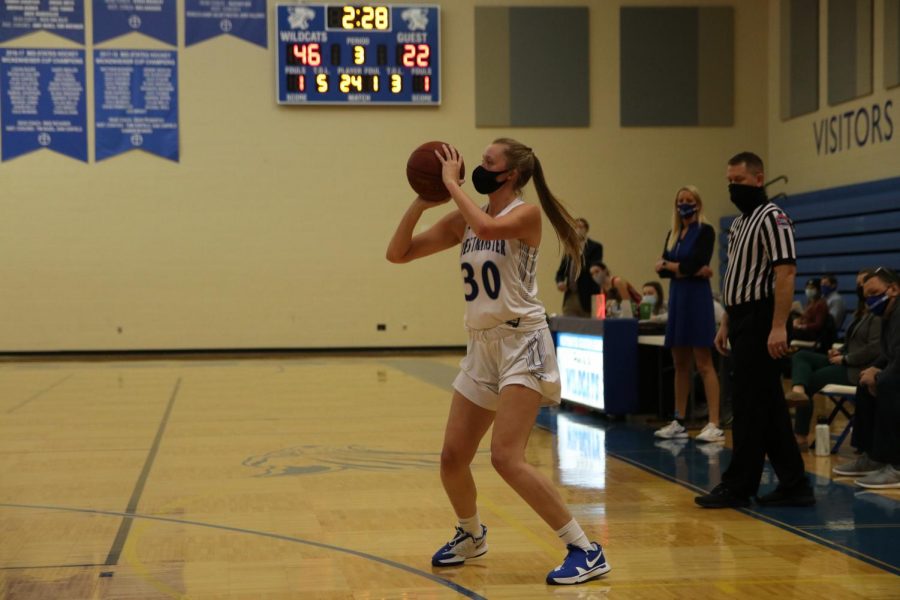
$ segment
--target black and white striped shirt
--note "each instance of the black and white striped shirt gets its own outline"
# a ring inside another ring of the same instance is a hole
[[[770,202],[757,207],[750,215],[742,214],[734,220],[729,230],[728,261],[724,284],[724,303],[730,306],[769,298],[774,295],[774,266],[782,264],[796,264],[796,256],[793,223],[780,207]]]

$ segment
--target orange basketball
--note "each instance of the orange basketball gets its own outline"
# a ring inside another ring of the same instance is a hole
[[[431,141],[421,145],[412,152],[407,162],[406,172],[408,181],[413,190],[421,197],[426,200],[436,202],[446,200],[450,195],[442,180],[442,164],[435,154],[435,150],[442,151],[443,142],[437,141]],[[465,167],[461,159],[460,179],[464,177]]]

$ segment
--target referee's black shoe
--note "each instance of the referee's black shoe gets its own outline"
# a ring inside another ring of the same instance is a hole
[[[806,485],[792,489],[784,489],[779,486],[771,492],[762,496],[756,497],[756,503],[762,506],[781,507],[806,507],[815,505],[816,501],[813,491],[810,486]]]
[[[750,506],[750,500],[748,496],[742,496],[735,493],[722,483],[720,483],[709,493],[705,495],[695,497],[695,503],[704,508],[738,508]]]

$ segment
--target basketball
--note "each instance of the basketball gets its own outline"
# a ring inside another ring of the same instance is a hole
[[[421,145],[410,154],[406,167],[407,180],[414,191],[425,200],[435,202],[443,201],[449,197],[449,193],[442,181],[442,164],[435,154],[435,150],[442,151],[443,142],[437,141],[431,141]],[[461,167],[460,172],[460,179],[464,178],[465,172],[464,164],[460,158]]]

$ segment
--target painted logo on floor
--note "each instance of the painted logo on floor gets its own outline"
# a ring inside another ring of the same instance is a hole
[[[372,448],[358,445],[339,447],[312,445],[304,445],[270,452],[262,455],[249,457],[243,461],[242,465],[262,470],[254,477],[277,477],[315,474],[353,469],[368,471],[390,471],[408,469],[440,469],[440,452],[403,452]]]

